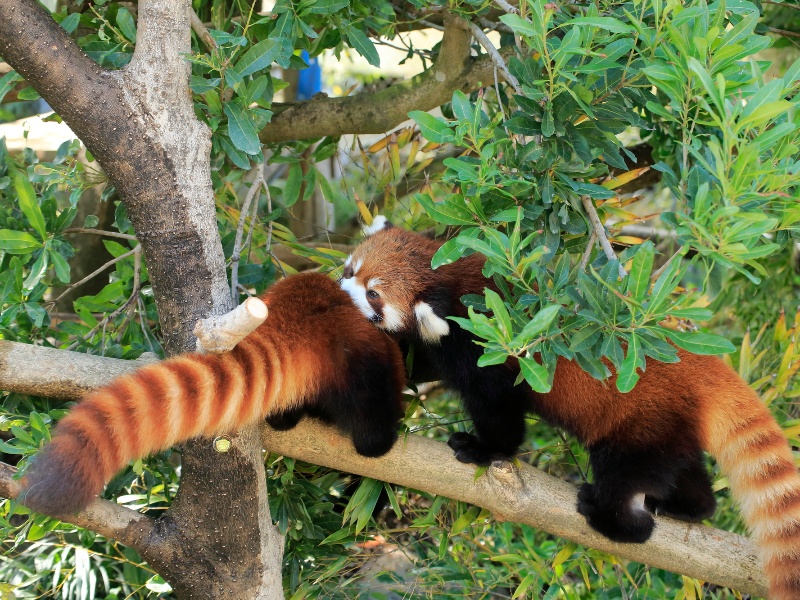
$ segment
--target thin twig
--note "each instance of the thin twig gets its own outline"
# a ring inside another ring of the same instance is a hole
[[[800,10],[800,5],[790,4],[786,2],[780,2],[772,0],[762,0],[762,4],[770,4],[788,8],[795,10]]]
[[[267,251],[267,253],[278,267],[280,270],[284,278],[288,275],[287,274],[286,271],[281,262],[275,255],[272,251]]]
[[[139,292],[137,278],[136,275],[134,279],[135,283],[132,293],[125,302],[118,308],[107,316],[80,339],[76,341],[66,349],[71,351],[78,346],[81,342],[89,339],[102,327],[104,334],[106,325],[131,306],[135,302],[139,299]],[[134,249],[124,255],[122,255],[116,260],[120,260],[132,253],[141,254],[141,245],[137,245]],[[105,340],[105,334],[102,339]]]
[[[603,224],[600,219],[593,202],[590,196],[582,194],[581,199],[584,209],[592,224],[595,233],[602,249],[609,261],[619,260],[613,249],[609,241]],[[627,273],[620,263],[619,265],[619,276],[622,278],[626,277]]]
[[[496,5],[501,8],[506,12],[510,14],[519,14],[520,10],[509,3],[505,0],[494,0]]]
[[[250,217],[250,227],[246,238],[243,247],[248,249],[248,262],[250,259],[250,253],[252,237],[255,229],[256,221],[256,217],[258,210],[258,202],[254,202],[253,205]],[[266,187],[265,183],[262,184]]]
[[[481,27],[487,30],[492,31],[498,31],[502,33],[507,33],[512,34],[514,33],[512,29],[501,22],[493,22],[488,19],[484,17],[479,17],[477,20]]]
[[[487,52],[495,66],[502,72],[505,79],[514,89],[519,94],[523,94],[522,89],[517,79],[510,73],[506,64],[503,58],[483,31],[477,24],[470,23],[469,26],[472,33],[475,38]]]
[[[683,254],[685,248],[681,247],[658,269],[653,273],[651,277],[651,281],[656,281],[661,274],[670,264],[675,258]]]
[[[236,305],[238,298],[238,268],[242,250],[241,244],[244,226],[250,209],[250,205],[257,196],[264,182],[263,167],[263,163],[260,163],[255,166],[256,175],[242,205],[236,231],[235,240],[233,251],[231,258],[231,297]]]
[[[143,253],[137,252],[134,256],[134,271],[133,286],[134,294],[138,294],[140,287],[141,257]],[[136,303],[131,302],[128,308],[126,316],[118,328],[118,332],[117,341],[120,342],[127,324],[132,320],[135,313]]]
[[[582,468],[577,458],[572,449],[570,444],[565,435],[560,429],[557,429],[557,432],[561,439],[564,446],[567,450],[571,457],[573,461],[574,466],[576,467],[583,482],[587,482],[587,477]]]
[[[72,233],[82,233],[99,235],[108,237],[112,237],[134,241],[138,239],[133,235],[110,231],[88,228],[68,228],[62,232],[67,234]]]
[[[435,29],[440,31],[444,31],[445,27],[441,25],[428,21],[424,19],[419,19],[416,21],[422,24],[426,26],[424,27]]]
[[[141,296],[137,296],[137,304],[139,308],[140,316],[140,321],[142,332],[149,346],[152,353],[157,354],[151,338],[151,336],[155,337],[147,324],[147,314],[145,306]]]
[[[800,33],[781,29],[776,28],[767,26],[766,28],[769,32],[788,37],[796,38],[800,38]]]
[[[199,18],[194,9],[190,7],[190,14],[191,28],[204,44],[211,53],[218,48],[217,44],[207,28]]]
[[[580,271],[585,272],[592,251],[596,242],[597,236],[593,229],[590,234],[590,237],[580,263]]]
[[[68,286],[56,299],[51,302],[55,305],[67,294],[76,288],[90,280],[109,267],[125,259],[135,253],[140,251],[140,245],[138,245],[131,250],[109,261],[79,281]]]
[[[274,258],[274,255],[272,254],[271,247],[273,236],[273,221],[271,218],[268,223],[268,227],[266,243],[265,247],[268,254]],[[266,182],[264,186],[265,189],[267,205],[267,214],[271,216],[272,210],[272,201],[270,192],[269,187]]]

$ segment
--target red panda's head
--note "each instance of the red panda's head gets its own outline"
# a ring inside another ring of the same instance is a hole
[[[368,319],[386,331],[402,335],[415,335],[428,342],[434,343],[449,333],[449,324],[441,307],[433,307],[429,294],[442,287],[440,280],[443,273],[431,270],[431,260],[440,244],[421,235],[389,225],[385,217],[377,216],[370,227],[364,229],[369,237],[357,247],[345,263],[341,287],[348,292],[357,306]]]

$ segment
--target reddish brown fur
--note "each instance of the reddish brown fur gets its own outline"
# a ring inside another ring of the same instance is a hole
[[[400,396],[404,382],[404,368],[400,352],[393,341],[362,318],[346,293],[327,277],[318,273],[287,278],[269,289],[263,298],[269,308],[269,318],[228,354],[216,355],[188,354],[145,367],[89,394],[58,423],[51,440],[35,458],[25,474],[20,500],[35,511],[61,516],[71,515],[86,506],[112,476],[132,460],[149,455],[196,436],[209,436],[234,430],[267,417],[302,407],[314,408],[329,401],[354,402],[348,392],[375,403],[377,408],[365,407],[373,412],[383,410],[388,420],[389,436],[395,436]],[[363,384],[358,370],[370,360],[380,361],[387,369],[376,390],[358,388]],[[378,444],[367,448],[371,456],[387,451],[395,437],[366,441]],[[356,403],[340,410],[348,412],[362,407]],[[328,416],[336,421],[337,404]]]
[[[597,381],[575,363],[559,357],[551,393],[530,395],[540,416],[573,432],[588,448],[600,443],[626,451],[663,445],[680,451],[684,439],[687,452],[699,446],[712,454],[730,481],[731,489],[759,547],[772,600],[798,600],[800,596],[800,480],[789,447],[779,427],[759,398],[739,376],[719,358],[694,355],[681,350],[679,363],[669,364],[647,359],[647,367],[633,391],[621,394],[611,380]],[[494,287],[481,273],[483,260],[478,254],[432,271],[431,258],[441,244],[396,227],[377,232],[354,251],[349,263],[360,267],[354,277],[365,288],[369,280],[379,278],[383,283],[377,287],[381,298],[369,300],[376,311],[388,305],[406,314],[405,330],[413,333],[413,304],[445,289],[458,298],[468,293],[482,295],[485,287]],[[455,307],[460,317],[467,314],[463,307]]]

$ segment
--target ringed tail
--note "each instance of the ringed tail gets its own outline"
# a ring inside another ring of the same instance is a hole
[[[709,418],[705,427],[705,446],[717,461],[722,471],[727,475],[733,495],[756,544],[767,581],[770,600],[800,600],[800,478],[789,446],[781,430],[767,408],[750,388],[737,377],[722,389],[716,390],[709,402]]]
[[[251,334],[231,351],[223,354],[186,354],[142,368],[90,393],[61,420],[54,430],[52,439],[33,460],[22,479],[24,489],[17,498],[34,511],[65,516],[78,512],[102,491],[107,481],[131,461],[168,448],[178,443],[200,435],[210,436],[236,430],[267,415],[275,398],[297,398],[282,383],[279,353],[256,334]]]

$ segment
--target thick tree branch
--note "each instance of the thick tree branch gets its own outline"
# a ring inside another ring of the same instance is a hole
[[[263,443],[269,450],[318,464],[469,502],[490,509],[498,519],[526,523],[561,537],[620,556],[756,595],[765,595],[766,588],[753,545],[745,537],[699,525],[658,517],[655,536],[644,545],[614,543],[593,531],[576,511],[575,487],[524,464],[518,471],[508,463],[501,463],[476,480],[474,467],[458,463],[444,444],[413,435],[400,442],[384,457],[373,459],[361,457],[354,450],[350,441],[330,428],[305,419],[297,428],[287,432],[264,430]],[[60,351],[42,349],[0,340],[0,389],[42,394],[63,385],[63,371],[74,373],[76,378],[72,386],[62,391],[85,389],[90,381],[95,385],[113,378],[110,374],[135,369],[137,363]],[[20,385],[16,379],[22,370],[27,370],[25,381]],[[32,389],[31,381],[40,381],[40,390]],[[76,360],[82,368],[72,367]],[[60,360],[54,362],[57,353]]]
[[[406,121],[410,110],[430,110],[450,101],[454,91],[459,90],[469,93],[494,81],[494,63],[488,55],[473,60],[469,57],[472,36],[467,22],[445,12],[445,30],[438,57],[431,67],[419,75],[375,93],[363,93],[352,96],[332,98],[322,97],[300,103],[274,115],[271,123],[262,130],[260,138],[264,144],[297,139],[315,138],[329,135],[383,133]],[[514,48],[505,48],[499,52],[506,59],[514,52]]]

